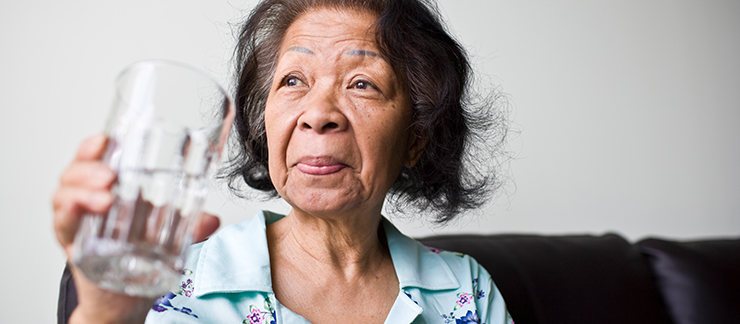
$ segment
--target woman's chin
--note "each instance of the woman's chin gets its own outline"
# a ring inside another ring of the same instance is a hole
[[[297,212],[301,212],[321,217],[322,216],[340,215],[351,211],[355,212],[362,207],[364,199],[359,192],[342,188],[338,189],[328,188],[309,188],[297,188],[287,191],[283,197],[293,208]]]
[[[369,212],[375,212],[379,214],[384,200],[386,191],[373,187],[376,183],[363,182],[357,174],[351,171],[351,168],[344,168],[338,172],[317,176],[300,172],[297,168],[293,168],[289,173],[282,186],[277,189],[280,195],[297,211],[317,216],[341,216],[346,213],[359,214],[365,214]],[[382,193],[384,195],[377,196],[372,193]]]

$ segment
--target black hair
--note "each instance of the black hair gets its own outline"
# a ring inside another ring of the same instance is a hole
[[[226,173],[230,188],[240,196],[242,178],[250,187],[267,193],[270,198],[278,196],[269,176],[267,144],[264,121],[264,110],[276,66],[279,46],[288,27],[303,13],[313,8],[324,7],[370,11],[377,17],[374,27],[378,48],[407,87],[413,111],[412,134],[425,145],[421,158],[413,167],[403,169],[390,190],[388,198],[399,212],[409,205],[420,211],[433,212],[438,223],[448,222],[463,211],[479,207],[485,202],[491,190],[499,187],[501,183],[499,173],[483,166],[491,162],[485,161],[499,153],[507,131],[505,113],[497,107],[496,102],[501,97],[495,91],[474,103],[471,87],[472,71],[465,49],[446,31],[435,5],[423,0],[264,0],[259,3],[241,28],[235,53],[236,77],[235,102],[237,110],[234,126],[237,137],[234,154],[231,158]],[[484,144],[490,152],[474,152],[474,142]]]

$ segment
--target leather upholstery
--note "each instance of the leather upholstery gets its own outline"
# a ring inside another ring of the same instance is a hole
[[[656,284],[666,301],[667,309],[675,324],[706,323],[740,323],[740,240],[721,240],[690,242],[678,242],[656,239],[647,239],[637,243],[651,264],[654,271]]]

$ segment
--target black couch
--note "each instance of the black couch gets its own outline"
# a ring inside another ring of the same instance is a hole
[[[427,246],[466,253],[474,257],[489,271],[504,297],[509,310],[517,324],[539,323],[664,324],[681,324],[698,323],[707,324],[740,323],[740,239],[713,240],[682,242],[654,239],[643,240],[633,245],[618,235],[608,234],[602,236],[474,235],[440,236],[420,239]],[[58,314],[58,323],[66,323],[77,302],[73,279],[66,268],[61,282]]]

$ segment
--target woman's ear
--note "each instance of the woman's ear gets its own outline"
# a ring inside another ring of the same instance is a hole
[[[426,144],[426,139],[421,137],[417,135],[412,132],[409,137],[409,142],[408,149],[404,163],[405,168],[412,168],[418,161],[422,155]]]

